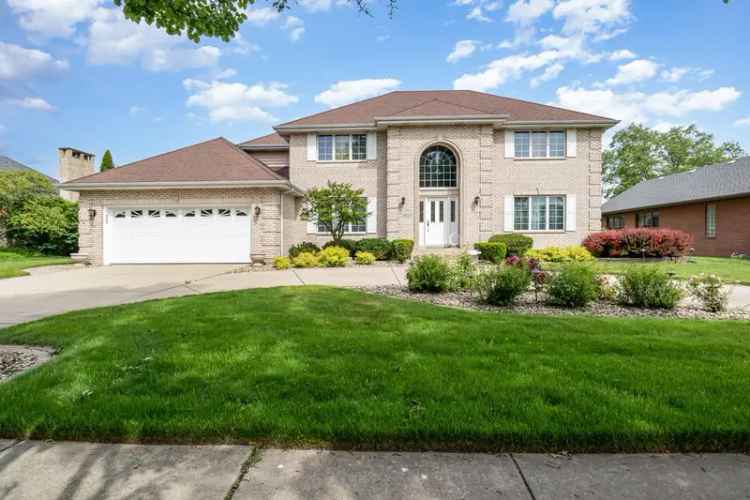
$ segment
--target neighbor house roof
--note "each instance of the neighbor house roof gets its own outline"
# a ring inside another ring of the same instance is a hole
[[[286,139],[285,139],[276,132],[239,143],[238,146],[243,149],[254,150],[281,149],[288,149],[289,145]]]
[[[576,123],[597,124],[604,127],[615,125],[617,121],[604,117],[537,103],[468,90],[438,90],[434,91],[396,91],[380,96],[360,101],[285,123],[275,127],[279,131],[287,131],[305,127],[318,126],[364,125],[373,126],[378,122],[396,121],[400,119],[449,119],[453,118],[474,119],[494,119],[512,124],[545,122],[554,123]]]
[[[288,179],[283,178],[224,138],[220,137],[212,140],[189,146],[105,171],[73,180],[62,185],[66,188],[124,187],[130,185],[134,187],[165,186],[191,186],[209,187],[213,184],[220,186],[269,185],[290,185]]]
[[[50,181],[54,183],[58,183],[58,180],[40,172],[9,157],[5,156],[0,156],[0,171],[30,171],[38,173],[47,177]]]
[[[642,182],[605,202],[602,207],[602,213],[613,213],[645,208],[673,205],[713,199],[728,198],[746,195],[750,196],[750,155],[733,161],[712,165],[681,173],[674,174]]]

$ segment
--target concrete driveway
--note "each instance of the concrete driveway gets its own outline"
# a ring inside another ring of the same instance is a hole
[[[0,280],[0,328],[74,310],[129,303],[152,299],[240,289],[312,284],[343,286],[386,285],[403,283],[405,279],[405,266],[378,265],[369,267],[350,267],[343,269],[300,269],[284,271],[248,271],[245,267],[236,265],[122,265],[98,267],[63,267],[59,269],[47,269],[31,270],[33,274],[29,276]]]

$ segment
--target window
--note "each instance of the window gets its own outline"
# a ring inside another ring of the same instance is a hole
[[[367,216],[360,221],[350,224],[345,225],[344,232],[348,234],[363,233],[367,233]],[[322,233],[326,233],[330,232],[330,228],[328,224],[321,222],[316,223],[317,232]]]
[[[350,135],[318,135],[318,161],[332,161],[367,160],[367,134],[352,134]]]
[[[424,222],[424,201],[420,201],[419,204],[419,222],[422,223]]]
[[[455,224],[456,220],[456,201],[451,199],[450,204],[450,222]]]
[[[126,216],[126,212],[124,211],[119,211],[114,214],[115,219],[116,218],[125,218]]]
[[[519,231],[559,231],[564,230],[565,224],[565,196],[525,196],[523,197],[515,197],[514,202],[514,230]]]
[[[148,216],[150,217],[157,218],[161,216],[161,214],[160,210],[148,210]]]
[[[248,215],[248,214],[247,210],[237,209],[235,211],[235,215],[238,217],[247,217]]]
[[[186,210],[183,215],[183,217],[195,217],[196,215],[196,211],[191,209],[190,210]]]
[[[452,188],[457,186],[457,162],[454,153],[448,148],[441,146],[434,146],[427,149],[422,155],[420,159],[419,180],[421,188]]]
[[[565,157],[566,151],[566,135],[564,131],[518,131],[514,133],[514,146],[516,158],[561,158]]]
[[[218,209],[217,212],[219,216],[223,217],[227,217],[231,216],[231,210],[229,209]]]
[[[651,211],[639,212],[637,215],[637,227],[659,227],[659,212],[655,210]]]
[[[169,218],[176,218],[177,216],[176,212],[172,210],[164,210],[164,217]]]
[[[610,229],[620,229],[624,228],[624,215],[613,215],[607,217],[607,227]]]
[[[137,218],[143,216],[143,210],[131,210],[130,213],[130,217],[133,218]]]
[[[706,207],[706,237],[710,239],[716,238],[717,224],[716,208],[716,204],[708,204]]]
[[[200,212],[201,217],[209,217],[213,215],[213,209],[201,209]]]

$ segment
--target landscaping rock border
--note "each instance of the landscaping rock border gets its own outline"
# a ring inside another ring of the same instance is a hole
[[[366,292],[437,305],[478,311],[560,316],[591,315],[601,317],[639,317],[723,320],[750,320],[750,311],[739,309],[733,309],[718,313],[709,312],[687,305],[680,306],[672,310],[656,310],[627,307],[612,303],[600,302],[595,302],[584,308],[573,309],[551,306],[544,303],[544,294],[539,294],[539,302],[536,302],[533,292],[528,292],[522,295],[514,306],[499,307],[481,303],[476,295],[468,291],[448,292],[439,294],[417,293],[410,292],[407,287],[391,286],[378,286],[376,287],[358,287],[358,289]]]
[[[53,348],[30,346],[0,345],[0,383],[33,368],[50,360],[55,352]]]

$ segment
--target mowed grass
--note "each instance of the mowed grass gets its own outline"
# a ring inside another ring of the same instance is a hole
[[[634,266],[650,265],[659,267],[666,271],[675,273],[675,277],[682,279],[688,279],[692,276],[703,273],[708,274],[715,274],[730,283],[750,285],[750,259],[742,259],[723,257],[690,257],[687,261],[673,262],[668,260],[660,261],[647,260],[645,263],[636,259],[627,259],[619,260],[615,259],[599,260],[595,263],[600,271],[609,274],[621,274]],[[546,266],[552,269],[559,267],[559,264],[549,263]]]
[[[6,249],[0,248],[0,279],[22,276],[29,274],[23,270],[30,268],[49,265],[68,264],[73,263],[69,257],[55,256],[46,256],[32,251],[15,249]]]
[[[50,363],[0,386],[0,437],[153,442],[235,442],[252,440],[279,445],[377,449],[633,451],[750,451],[750,323],[591,317],[543,317],[463,311],[334,288],[292,287],[203,295],[70,313],[0,331],[0,343],[54,345],[62,352]]]

